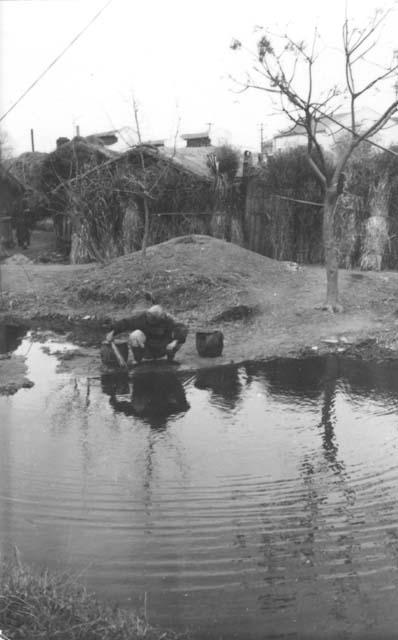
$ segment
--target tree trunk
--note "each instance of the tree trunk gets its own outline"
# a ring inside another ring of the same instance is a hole
[[[142,242],[142,246],[141,248],[143,257],[145,258],[146,256],[146,249],[148,244],[149,232],[149,208],[147,199],[145,195],[144,196],[144,215],[145,213],[144,222],[144,230]]]
[[[323,224],[323,237],[327,283],[327,290],[325,308],[332,311],[342,311],[338,301],[338,249],[334,232],[334,221],[337,198],[337,181],[335,185],[329,186],[326,190],[324,201]]]

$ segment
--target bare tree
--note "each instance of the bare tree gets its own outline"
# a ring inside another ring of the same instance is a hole
[[[321,92],[320,81],[315,78],[315,65],[319,64],[318,45],[319,39],[316,31],[310,47],[285,35],[279,37],[271,36],[266,30],[258,42],[253,71],[243,84],[243,91],[252,88],[274,94],[280,101],[280,108],[292,123],[292,127],[301,126],[307,137],[307,159],[323,190],[323,239],[327,284],[326,301],[322,308],[333,311],[342,311],[338,296],[338,248],[334,230],[334,222],[341,178],[349,158],[362,141],[370,139],[382,129],[398,109],[398,99],[393,100],[376,120],[364,128],[358,121],[358,100],[371,93],[383,81],[391,77],[398,68],[396,63],[380,69],[372,78],[360,86],[357,80],[360,65],[368,64],[368,55],[374,50],[382,23],[391,12],[378,10],[364,29],[353,27],[347,16],[342,27],[344,90],[331,86]],[[342,99],[348,101],[350,116],[350,127],[342,127],[350,132],[349,141],[333,165],[329,162],[320,141],[320,130],[326,126],[342,129],[335,115]],[[231,45],[232,49],[239,49],[243,46],[237,39]]]
[[[144,155],[141,148],[142,142],[140,126],[138,115],[138,107],[135,100],[133,102],[135,120],[137,131],[138,140],[140,147],[140,156],[141,168],[143,173],[144,187],[143,199],[144,209],[144,230],[142,244],[142,254],[145,259],[146,256],[146,250],[148,242],[149,230],[149,208],[146,190],[146,183],[145,164]]]

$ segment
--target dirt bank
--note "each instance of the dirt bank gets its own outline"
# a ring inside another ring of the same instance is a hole
[[[24,357],[20,356],[8,356],[6,357],[0,357],[0,395],[12,395],[21,388],[29,388],[34,384],[27,378],[27,371]]]
[[[1,269],[2,279],[1,321],[22,322],[34,328],[43,327],[70,333],[69,337],[82,346],[83,353],[61,364],[81,373],[101,371],[97,348],[111,320],[127,316],[134,309],[149,306],[152,301],[163,304],[173,313],[190,325],[190,334],[179,358],[183,369],[254,359],[266,359],[278,356],[298,356],[308,352],[314,353],[353,351],[371,356],[398,357],[398,274],[394,272],[374,272],[340,271],[340,296],[345,312],[333,315],[315,307],[325,299],[325,273],[322,267],[298,267],[294,264],[275,261],[226,242],[205,236],[186,236],[148,248],[145,260],[140,252],[121,257],[105,265],[75,265],[3,264]],[[199,358],[195,346],[195,331],[209,327],[222,329],[225,337],[224,356],[212,360]],[[3,360],[0,364],[0,371],[8,362]]]

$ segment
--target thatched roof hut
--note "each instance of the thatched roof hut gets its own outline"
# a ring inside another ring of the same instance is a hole
[[[133,148],[123,154],[117,162],[119,167],[127,177],[134,177],[138,186],[134,195],[134,199],[141,208],[144,191],[149,195],[148,199],[150,212],[153,216],[177,214],[191,215],[208,213],[212,212],[214,203],[214,182],[209,168],[205,162],[199,167],[166,149],[148,145],[141,145]],[[146,187],[140,189],[140,185]]]
[[[87,140],[81,137],[77,137],[60,145],[52,152],[46,155],[41,168],[41,188],[49,195],[51,191],[68,182],[92,168],[94,168],[109,160],[119,156],[119,154],[108,149],[102,143]]]
[[[11,174],[26,188],[36,191],[41,191],[42,187],[41,181],[42,169],[44,163],[49,154],[40,152],[25,152],[15,158],[10,159],[8,162],[8,168]]]
[[[126,232],[124,221],[127,211],[132,218],[132,227],[135,237],[132,247],[140,246],[141,240],[144,200],[148,202],[151,218],[151,232],[150,243],[157,242],[173,236],[191,232],[194,218],[200,216],[199,226],[192,231],[207,232],[204,214],[210,214],[213,207],[213,184],[210,175],[199,174],[151,144],[136,146],[121,154],[111,151],[86,140],[62,146],[49,156],[45,164],[44,178],[46,190],[51,200],[54,211],[59,244],[63,244],[66,251],[73,244],[72,237],[85,237],[84,245],[79,241],[79,255],[97,257],[105,250],[107,258],[111,246],[113,254],[118,255],[126,250],[124,239]]]
[[[158,242],[173,236],[191,232],[206,233],[207,216],[213,211],[213,180],[205,155],[195,162],[180,152],[174,153],[150,144],[136,146],[121,154],[111,150],[93,136],[89,139],[78,137],[60,142],[52,153],[25,153],[12,161],[10,171],[29,193],[39,194],[46,199],[46,215],[51,214],[54,220],[58,248],[69,252],[72,245],[72,236],[85,237],[83,255],[97,259],[105,246],[117,255],[127,250],[122,238],[126,233],[124,220],[127,210],[134,219],[133,229],[135,238],[131,246],[140,247],[144,201],[148,203],[151,216],[151,234],[150,243]]]

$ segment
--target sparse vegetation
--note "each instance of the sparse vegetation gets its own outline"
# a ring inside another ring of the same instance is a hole
[[[184,637],[171,631],[154,629],[145,619],[145,613],[140,617],[129,611],[101,603],[80,584],[72,575],[51,573],[46,570],[37,572],[19,562],[14,561],[3,564],[0,579],[0,628],[4,635],[11,640],[53,640],[57,637],[61,640],[175,640]]]
[[[228,180],[232,181],[236,176],[239,167],[240,161],[240,154],[238,150],[231,146],[226,144],[224,144],[216,148],[216,157],[218,164],[218,169],[219,173],[227,176]]]

